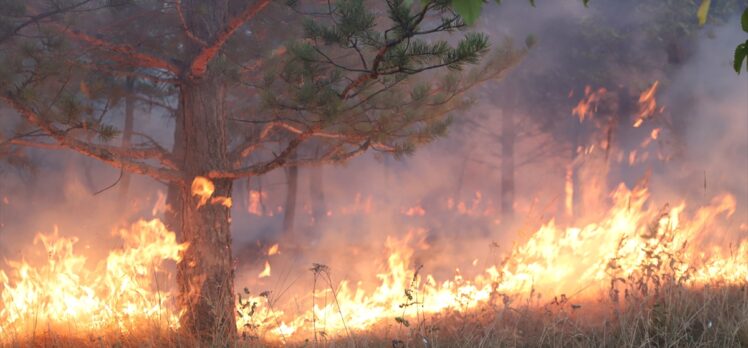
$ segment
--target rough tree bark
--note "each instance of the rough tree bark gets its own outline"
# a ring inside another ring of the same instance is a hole
[[[236,331],[234,312],[233,275],[230,228],[230,208],[220,204],[207,203],[200,206],[199,198],[192,196],[191,181],[184,181],[173,187],[170,193],[177,195],[176,226],[183,240],[191,243],[178,267],[178,282],[180,289],[180,302],[183,308],[187,309],[182,319],[182,325],[190,332],[197,333],[202,343],[235,337]],[[205,175],[208,171],[225,169],[229,167],[223,88],[220,82],[206,78],[183,84],[180,89],[180,114],[177,120],[175,135],[175,152],[179,153],[178,161],[189,178]],[[232,181],[227,179],[213,180],[215,187],[214,196],[231,197]]]
[[[169,201],[174,212],[170,219],[171,226],[181,236],[181,240],[191,243],[178,266],[177,280],[180,290],[179,302],[185,310],[182,320],[182,327],[188,332],[195,334],[203,344],[212,346],[225,345],[236,337],[236,328],[233,285],[233,262],[231,248],[230,221],[230,208],[220,204],[207,203],[200,205],[199,199],[193,196],[191,186],[193,179],[198,176],[204,176],[212,170],[227,170],[232,165],[229,158],[224,89],[221,79],[204,66],[199,75],[190,71],[179,86],[179,105],[174,137],[173,153],[186,179],[169,186]],[[192,33],[205,42],[216,40],[226,26],[229,17],[227,0],[214,1],[207,5],[204,1],[184,0],[182,6],[187,24]],[[214,196],[231,197],[232,181],[228,179],[212,180],[215,187]],[[206,48],[202,48],[197,57],[201,57]]]

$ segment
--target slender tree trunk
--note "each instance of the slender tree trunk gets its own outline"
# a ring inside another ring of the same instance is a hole
[[[180,303],[186,311],[182,318],[182,325],[188,332],[195,333],[203,344],[214,346],[226,346],[236,335],[233,287],[234,272],[231,249],[230,220],[230,209],[220,204],[206,204],[199,206],[199,199],[193,196],[191,190],[192,178],[203,175],[211,170],[229,168],[223,88],[220,82],[206,79],[184,83],[180,91],[180,114],[177,120],[175,145],[183,171],[190,179],[173,187],[171,193],[177,195],[178,206],[175,211],[176,223],[183,240],[191,243],[178,267],[178,283],[180,287]],[[232,180],[212,180],[215,187],[214,196],[231,197]]]
[[[125,116],[122,137],[121,147],[124,149],[130,148],[131,144],[132,135],[134,128],[134,117],[135,101],[133,87],[134,79],[128,76],[126,83],[127,94],[125,98]],[[123,172],[119,184],[120,199],[124,203],[126,202],[130,184],[131,176],[130,172]]]
[[[299,168],[296,166],[290,166],[286,168],[287,189],[286,194],[286,198],[284,210],[283,229],[283,235],[288,236],[294,233],[294,224],[296,209],[298,186],[298,178]],[[296,154],[295,152],[289,156],[289,160],[292,161],[296,159]]]
[[[167,228],[175,233],[178,240],[184,240],[181,230],[181,218],[179,214],[181,211],[183,203],[180,194],[180,188],[181,184],[174,182],[169,182],[167,189],[166,208],[164,214],[164,221]],[[172,152],[175,158],[180,159],[185,156],[185,141],[184,130],[179,123],[183,113],[181,102],[176,115],[176,123],[174,133],[174,140]]]
[[[327,207],[325,197],[323,179],[323,169],[321,165],[312,167],[309,170],[309,184],[312,212],[315,223],[318,223],[327,217]]]
[[[502,221],[510,225],[514,218],[515,181],[514,177],[515,173],[514,156],[515,139],[514,104],[510,100],[511,106],[502,110],[502,121],[501,148],[502,152],[501,163],[501,201]]]
[[[315,224],[319,224],[327,215],[327,208],[324,191],[323,180],[323,169],[322,165],[310,167],[309,170],[309,190],[312,212],[312,216],[314,220]],[[315,158],[319,155],[320,148],[318,145],[315,150]]]

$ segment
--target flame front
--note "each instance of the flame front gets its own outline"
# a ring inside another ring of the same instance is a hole
[[[96,267],[90,268],[85,257],[73,250],[78,239],[61,237],[57,230],[48,235],[40,234],[35,238],[35,244],[41,243],[48,256],[45,264],[33,266],[26,262],[9,262],[10,270],[8,274],[0,269],[0,280],[2,284],[0,312],[0,341],[11,335],[33,335],[38,332],[57,328],[73,334],[109,329],[128,331],[148,328],[155,323],[165,328],[173,328],[179,325],[179,316],[170,304],[173,297],[165,286],[165,261],[179,261],[188,244],[177,244],[174,232],[169,232],[159,220],[141,221],[132,225],[131,229],[118,232],[123,241],[123,248],[112,252]]]
[[[385,269],[377,275],[378,283],[374,289],[348,279],[335,284],[328,266],[316,265],[311,269],[317,286],[305,298],[311,302],[310,310],[286,312],[269,293],[239,300],[238,328],[264,330],[263,337],[290,340],[308,338],[312,332],[323,332],[327,335],[343,335],[354,330],[364,330],[392,319],[404,324],[416,316],[455,310],[471,310],[498,300],[510,301],[540,293],[547,299],[562,295],[577,300],[590,300],[603,293],[616,294],[621,281],[634,280],[656,287],[652,282],[672,281],[696,287],[718,282],[724,284],[748,284],[748,239],[722,240],[714,236],[730,236],[720,226],[736,212],[736,199],[728,194],[718,195],[711,203],[688,214],[684,203],[662,207],[651,202],[647,187],[628,188],[621,184],[611,195],[612,207],[593,224],[562,227],[551,220],[510,250],[500,263],[491,265],[468,279],[458,270],[452,279],[442,280],[413,266],[415,250],[428,250],[424,229],[413,229],[404,238],[386,237],[387,255]],[[9,262],[10,273],[0,272],[2,306],[0,310],[0,335],[33,334],[42,328],[60,328],[66,332],[81,333],[111,328],[127,332],[157,322],[170,329],[178,326],[180,311],[171,305],[173,295],[158,277],[165,275],[165,261],[178,261],[187,244],[177,244],[173,234],[158,220],[136,222],[130,230],[120,230],[124,248],[112,252],[98,267],[88,268],[86,257],[75,252],[76,238],[61,238],[58,233],[37,236],[36,243],[43,245],[48,256],[46,263],[34,266],[26,262]],[[271,278],[270,265],[266,260],[260,278]],[[276,255],[280,246],[273,245],[266,252],[267,256]],[[476,267],[478,261],[471,255],[465,261]]]
[[[265,335],[291,341],[295,337],[309,337],[311,329],[330,335],[343,335],[352,330],[365,330],[383,321],[394,320],[404,324],[412,317],[454,309],[461,310],[472,309],[499,299],[506,301],[533,295],[553,299],[555,295],[581,301],[597,299],[601,294],[616,294],[621,281],[664,282],[668,279],[685,285],[698,287],[716,282],[724,284],[748,284],[748,240],[717,241],[707,236],[720,235],[720,221],[729,218],[736,210],[736,199],[728,194],[718,196],[709,205],[697,209],[690,217],[685,214],[685,203],[663,208],[651,203],[647,187],[638,187],[632,190],[621,184],[611,195],[612,208],[596,222],[579,227],[560,227],[552,219],[507,254],[503,263],[490,266],[472,279],[466,279],[459,272],[450,280],[441,281],[412,267],[414,248],[405,246],[419,243],[419,230],[413,230],[403,239],[388,237],[386,244],[389,251],[385,272],[378,274],[379,284],[373,291],[367,291],[360,283],[353,287],[347,279],[333,286],[328,266],[317,265],[312,269],[317,284],[328,284],[325,290],[316,289],[312,295],[313,308],[294,317],[275,307],[266,295],[250,298],[255,305],[251,314],[244,313],[239,323],[240,327],[266,327]],[[731,243],[732,248],[722,247]]]

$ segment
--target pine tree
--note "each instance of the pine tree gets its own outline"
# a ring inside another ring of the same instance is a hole
[[[222,344],[236,336],[229,208],[221,204],[200,204],[190,188],[196,177],[208,178],[216,188],[212,196],[231,197],[233,180],[264,174],[277,168],[343,162],[370,149],[395,155],[405,154],[445,133],[451,112],[468,104],[463,93],[479,82],[496,78],[520,59],[524,51],[507,44],[490,51],[487,35],[472,32],[460,33],[457,38],[446,35],[467,28],[450,0],[403,1],[341,0],[327,3],[292,1],[284,4],[263,0],[179,0],[172,2],[144,0],[82,0],[50,1],[0,1],[0,102],[20,116],[20,130],[8,142],[17,146],[62,147],[84,154],[127,172],[144,175],[168,184],[173,213],[167,223],[190,245],[178,267],[178,282],[183,309],[182,327],[205,343]],[[125,146],[114,145],[120,129],[107,118],[126,95],[134,96],[140,104],[164,108],[175,114],[172,149],[145,135],[132,133]],[[24,134],[46,135],[28,139]]]

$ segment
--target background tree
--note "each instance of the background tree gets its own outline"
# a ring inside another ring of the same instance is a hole
[[[663,114],[650,120],[644,128],[632,129],[633,118],[638,111],[637,101],[639,94],[651,86],[655,80],[660,80],[660,90],[666,90],[671,82],[667,79],[691,57],[698,33],[710,35],[711,26],[722,24],[740,8],[738,0],[712,2],[704,30],[700,31],[697,13],[702,1],[667,1],[646,0],[630,3],[608,0],[589,1],[589,8],[583,17],[556,16],[532,34],[539,39],[536,47],[523,64],[502,82],[518,91],[517,106],[549,139],[551,157],[563,158],[557,155],[562,152],[566,165],[559,165],[558,177],[563,177],[569,170],[576,189],[574,196],[578,201],[584,187],[578,181],[578,169],[584,160],[577,151],[579,147],[586,147],[601,139],[595,137],[604,130],[589,121],[582,123],[570,112],[584,96],[587,85],[594,91],[603,88],[607,89],[605,100],[600,106],[600,114],[606,113],[605,121],[598,126],[610,127],[611,149],[619,150],[631,145],[623,143],[622,139],[641,139],[647,136],[630,134],[634,132],[649,132],[653,128],[663,128],[662,136],[657,141],[673,158],[678,155],[687,121],[682,117],[667,117],[681,108],[687,108],[694,100],[682,100],[682,105],[669,106]],[[493,13],[484,13],[487,22],[495,21]],[[619,16],[632,11],[631,16]]]

